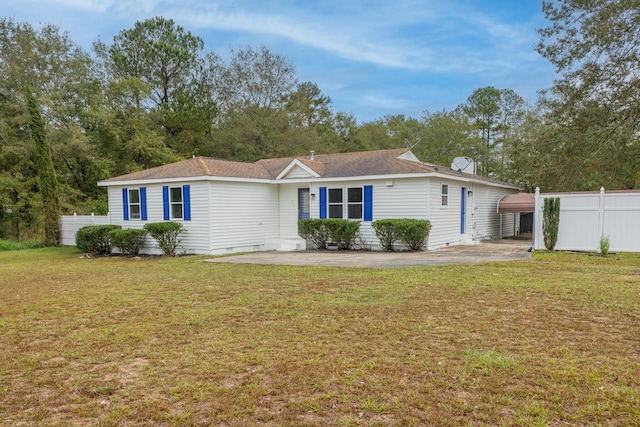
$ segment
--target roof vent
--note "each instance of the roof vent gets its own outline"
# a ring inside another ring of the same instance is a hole
[[[313,160],[315,159],[315,152],[314,150],[310,150],[310,160],[314,161]]]

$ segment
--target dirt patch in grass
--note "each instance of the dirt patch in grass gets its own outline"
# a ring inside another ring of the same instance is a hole
[[[345,426],[470,425],[640,425],[640,277],[637,273],[640,256],[626,254],[604,257],[556,253],[536,253],[533,260],[459,266],[414,267],[390,270],[347,268],[271,266],[202,263],[200,257],[132,259],[120,257],[84,259],[68,248],[0,253],[0,425],[217,425],[221,426],[332,425]]]

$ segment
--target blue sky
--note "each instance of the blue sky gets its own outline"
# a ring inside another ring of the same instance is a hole
[[[388,114],[401,114],[419,119],[425,111],[451,110],[463,102],[476,89],[487,86],[512,89],[532,104],[537,100],[537,91],[552,86],[554,68],[532,49],[539,39],[536,29],[547,25],[541,10],[541,0],[325,0],[226,0],[0,0],[0,16],[36,26],[40,23],[51,23],[70,33],[72,39],[88,50],[93,42],[100,39],[109,44],[119,31],[133,27],[135,22],[158,16],[170,18],[205,41],[205,49],[226,57],[230,48],[265,45],[274,52],[285,55],[296,68],[299,81],[313,81],[333,101],[332,108],[335,112],[351,113],[361,122],[374,120]]]

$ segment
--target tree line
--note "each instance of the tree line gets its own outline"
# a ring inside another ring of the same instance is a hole
[[[327,153],[409,147],[423,161],[448,166],[454,157],[467,156],[476,160],[479,174],[518,184],[527,192],[538,186],[547,191],[637,188],[640,180],[637,124],[640,117],[637,26],[640,13],[634,2],[594,1],[587,7],[577,0],[543,3],[543,10],[553,25],[539,31],[542,38],[536,50],[555,65],[560,78],[531,106],[510,88],[483,87],[476,90],[456,109],[426,112],[419,118],[391,114],[370,122],[358,123],[354,114],[334,111],[331,100],[314,82],[299,82],[294,65],[285,57],[264,46],[233,49],[225,59],[205,48],[203,40],[169,19],[158,17],[140,22],[118,33],[109,44],[98,39],[88,53],[56,26],[45,24],[38,28],[8,19],[0,19],[0,238],[21,239],[42,237],[47,203],[43,203],[43,169],[38,167],[33,121],[35,105],[40,113],[51,155],[61,213],[103,214],[107,212],[106,194],[95,183],[103,179],[199,155],[241,161],[308,154],[309,150]]]

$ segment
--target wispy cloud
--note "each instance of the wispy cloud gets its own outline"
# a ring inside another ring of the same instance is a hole
[[[185,0],[179,3],[164,0],[45,0],[50,3],[92,12],[114,14],[123,18],[143,14],[149,17],[159,15],[170,17],[182,25],[190,27],[249,33],[279,37],[302,46],[327,52],[348,60],[381,66],[414,71],[426,70],[443,73],[452,72],[467,73],[480,72],[488,67],[510,67],[514,60],[526,60],[527,55],[532,55],[530,35],[517,26],[496,21],[490,14],[468,7],[462,12],[457,5],[446,2],[424,1],[376,1],[367,3],[328,1],[321,5],[283,0],[264,1],[242,0],[231,2],[211,2],[203,0]],[[491,53],[497,43],[507,55],[497,56]],[[484,44],[464,40],[483,39]]]
[[[426,70],[441,72],[477,72],[485,68],[488,62],[496,62],[500,66],[504,66],[504,58],[498,58],[482,53],[494,47],[451,43],[455,35],[473,32],[475,37],[483,36],[517,46],[522,43],[521,30],[503,23],[492,22],[490,16],[477,13],[461,14],[456,10],[423,2],[382,2],[373,7],[360,5],[359,8],[341,9],[334,4],[329,7],[308,6],[284,1],[261,3],[246,1],[230,3],[212,3],[205,1],[186,1],[177,6],[173,3],[152,0],[136,1],[113,1],[104,3],[96,0],[88,2],[91,6],[104,12],[108,10],[120,14],[130,14],[133,9],[151,15],[162,15],[171,17],[182,25],[198,28],[240,32],[275,36],[303,46],[324,51],[348,60],[413,71]],[[58,0],[68,5],[85,3],[80,0]]]
[[[521,0],[507,4],[499,0],[346,0],[324,0],[320,2],[293,0],[21,0],[7,6],[9,16],[26,16],[32,23],[49,19],[82,39],[85,46],[99,37],[108,38],[140,21],[156,16],[164,16],[204,38],[206,49],[215,51],[240,44],[264,44],[288,57],[293,54],[301,79],[317,82],[335,102],[337,108],[374,116],[376,112],[418,114],[426,108],[437,110],[457,105],[476,89],[488,85],[513,88],[526,98],[534,99],[536,90],[546,87],[551,80],[552,68],[533,51],[537,38],[535,28],[544,23],[538,0]]]

